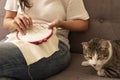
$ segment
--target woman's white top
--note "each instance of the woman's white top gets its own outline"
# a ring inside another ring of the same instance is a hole
[[[29,15],[32,19],[33,20],[37,20],[46,22],[50,22],[49,23],[55,20],[56,19],[67,20],[80,19],[85,20],[89,19],[89,16],[84,6],[83,1],[84,0],[29,0],[32,7],[29,9],[26,8],[24,12]],[[6,42],[12,42],[17,45],[23,54],[25,58],[28,65],[33,63],[39,60],[44,57],[48,57],[52,55],[54,52],[59,50],[58,47],[59,40],[63,41],[69,48],[68,34],[69,32],[70,31],[65,29],[59,28],[53,33],[56,34],[56,35],[46,43],[45,43],[38,45],[31,44],[27,42],[25,42],[15,39],[14,35],[15,34],[11,33],[7,35],[8,39]],[[6,2],[5,9],[7,10],[14,11],[19,13],[20,11],[20,9],[19,0],[7,0]],[[53,44],[55,45],[51,45],[51,43]]]

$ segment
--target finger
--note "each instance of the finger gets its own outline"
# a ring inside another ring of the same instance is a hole
[[[48,28],[49,29],[53,29],[54,25],[55,24],[50,24]]]
[[[23,30],[22,31],[22,27],[21,29],[15,20],[14,21],[14,25],[15,23],[14,27],[15,26],[17,31],[19,31],[23,36],[25,34]]]
[[[54,29],[52,28],[56,26],[56,22],[52,22],[49,26],[48,28],[50,29]]]
[[[25,14],[20,14],[19,19],[20,17],[20,19],[24,25],[24,28],[29,28],[29,21]]]
[[[15,21],[20,28],[22,28],[22,30],[25,30],[25,27],[23,26],[25,26],[23,22],[22,22],[20,18],[15,18]]]
[[[23,32],[22,28],[18,27],[17,30],[23,35],[25,35],[24,30]]]
[[[29,18],[30,22],[30,27],[33,26],[32,18]]]
[[[30,24],[29,26],[30,23],[28,19],[27,18],[23,18],[25,19],[22,19],[23,24],[24,22],[25,28],[29,28]]]
[[[32,21],[31,17],[27,16],[29,15],[24,14],[25,18],[25,23],[26,21],[27,25],[28,28],[32,26]]]

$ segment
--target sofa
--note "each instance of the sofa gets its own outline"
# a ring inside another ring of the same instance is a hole
[[[45,80],[120,80],[120,79],[114,78],[109,78],[101,77],[97,76],[96,70],[90,66],[84,67],[85,66],[81,66],[81,62],[85,59],[84,58],[82,54],[82,45],[80,43],[85,41],[89,41],[92,38],[97,37],[106,39],[111,40],[113,40],[120,39],[120,4],[120,0],[84,0],[84,3],[87,10],[90,16],[89,23],[89,29],[87,31],[81,32],[73,32],[71,31],[69,35],[70,47],[71,45],[70,49],[72,58],[71,62],[67,68],[53,76],[52,76]],[[6,0],[0,0],[0,39],[3,39],[7,33],[7,31],[2,28],[2,24],[3,18],[5,12],[3,7]]]

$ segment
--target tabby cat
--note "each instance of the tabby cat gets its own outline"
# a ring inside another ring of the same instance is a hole
[[[80,65],[87,66],[89,65],[96,69],[97,71],[98,76],[109,77],[120,78],[120,40],[112,40],[112,41],[110,40],[95,38],[87,42],[82,42],[83,49],[83,53],[86,60],[82,62],[82,64]]]

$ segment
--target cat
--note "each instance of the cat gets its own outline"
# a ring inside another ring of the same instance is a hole
[[[93,67],[97,72],[98,77],[99,76],[106,77],[116,78],[120,78],[120,40],[109,40],[97,38],[95,38],[91,39],[91,40],[87,42],[83,42],[81,43],[83,48],[83,52],[84,58],[87,59],[80,64],[83,66],[89,66],[89,65]]]

